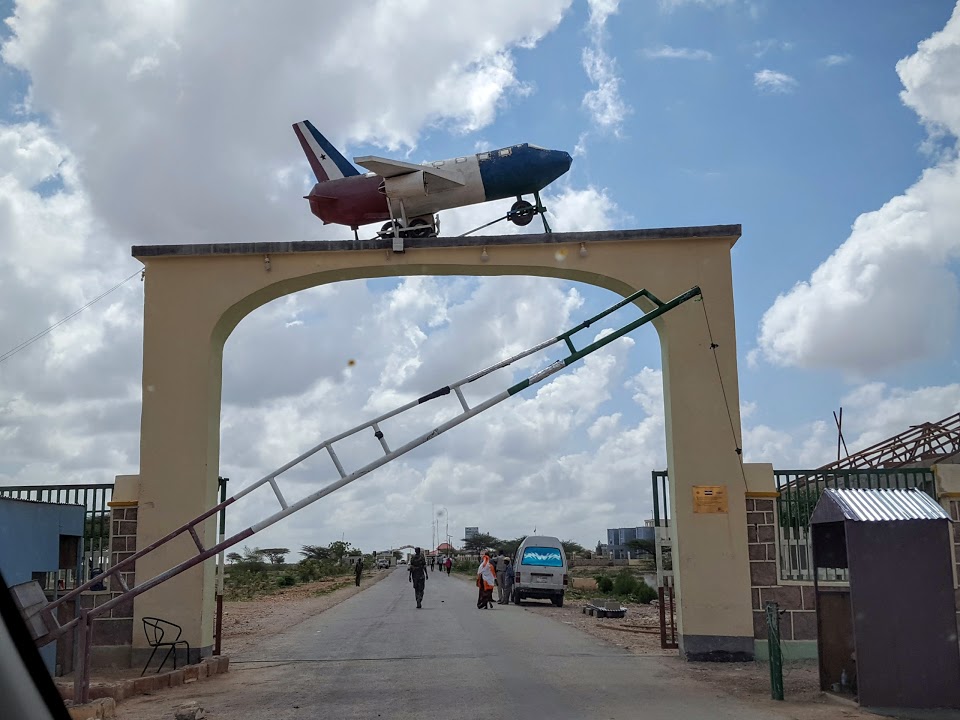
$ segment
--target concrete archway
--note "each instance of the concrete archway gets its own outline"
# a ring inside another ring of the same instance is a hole
[[[716,350],[716,362],[704,319],[704,304],[686,303],[654,322],[661,339],[668,463],[673,490],[671,496],[681,652],[688,658],[722,658],[752,655],[754,647],[746,527],[746,483],[736,450],[741,445],[734,313],[730,251],[740,234],[740,225],[607,232],[458,238],[433,238],[409,241],[405,254],[393,254],[387,241],[231,244],[133,247],[133,255],[146,265],[144,324],[143,390],[138,505],[137,547],[143,547],[216,503],[219,450],[222,354],[225,341],[241,319],[261,305],[289,293],[340,280],[408,275],[524,275],[554,277],[589,283],[625,295],[642,287],[667,300],[697,284],[702,288]],[[212,646],[214,569],[211,560],[136,598],[134,627],[143,616],[170,616],[173,608],[190,644],[206,654]],[[137,580],[147,579],[191,555],[194,548],[187,537],[180,542],[138,561]],[[727,486],[728,513],[694,513],[693,486]],[[205,546],[215,543],[215,522],[206,524]]]

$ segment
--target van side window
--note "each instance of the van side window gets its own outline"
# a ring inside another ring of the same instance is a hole
[[[546,547],[537,547],[531,546],[524,549],[520,565],[533,565],[547,567],[563,567],[563,561],[561,553],[558,548]]]

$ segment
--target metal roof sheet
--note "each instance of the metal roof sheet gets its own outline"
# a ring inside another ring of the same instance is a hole
[[[933,520],[950,520],[949,514],[926,493],[916,488],[906,489],[827,489],[823,492],[832,498],[841,510],[846,519],[857,521]]]

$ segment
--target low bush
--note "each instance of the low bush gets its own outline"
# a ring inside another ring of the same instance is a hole
[[[657,590],[647,585],[645,581],[639,580],[637,589],[636,589],[631,596],[631,600],[638,603],[646,604],[659,597]]]
[[[614,585],[614,580],[608,576],[604,575],[598,575],[596,579],[597,581],[597,589],[602,593],[609,593],[613,591]]]
[[[288,587],[293,586],[297,584],[297,580],[294,576],[289,574],[285,574],[278,577],[276,583],[278,587]]]

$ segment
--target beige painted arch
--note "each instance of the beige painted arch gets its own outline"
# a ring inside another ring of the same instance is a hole
[[[730,251],[740,234],[740,226],[709,227],[471,238],[432,238],[408,242],[405,254],[392,253],[387,242],[276,243],[134,247],[133,254],[146,266],[138,547],[142,547],[215,504],[219,459],[219,434],[223,346],[230,333],[247,314],[273,299],[311,287],[343,280],[410,275],[531,275],[585,282],[624,295],[643,287],[665,300],[699,284],[705,303],[687,302],[655,322],[661,343],[668,459],[673,490],[671,496],[681,652],[691,658],[753,655],[753,629],[746,530],[745,481],[735,448],[740,447],[739,399]],[[209,561],[135,599],[135,628],[143,616],[156,615],[180,623],[190,644],[207,652],[213,640],[213,562]],[[730,513],[710,515],[693,513],[693,485],[727,485]],[[166,551],[138,560],[138,581],[150,577],[193,553],[193,545],[185,538]],[[707,335],[704,307],[716,345],[716,361]],[[206,525],[205,545],[215,541],[215,524]]]

